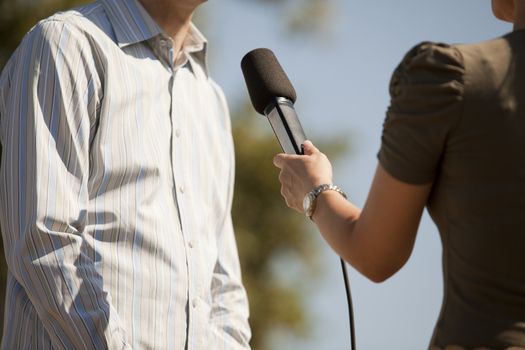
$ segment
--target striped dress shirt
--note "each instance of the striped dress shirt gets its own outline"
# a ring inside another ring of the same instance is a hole
[[[247,296],[241,282],[240,268],[230,214],[234,174],[234,160],[228,109],[222,92],[208,76],[205,61],[206,41],[192,25],[181,54],[175,58],[171,41],[136,0],[100,0],[91,4],[44,19],[30,31],[6,66],[0,79],[0,138],[3,148],[0,176],[0,220],[9,271],[5,319],[1,349],[248,349],[249,336]]]

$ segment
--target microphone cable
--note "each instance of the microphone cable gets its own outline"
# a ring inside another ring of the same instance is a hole
[[[349,320],[351,347],[352,350],[356,350],[355,329],[355,322],[353,309],[353,305],[351,293],[349,280],[347,268],[344,261],[341,257],[340,260],[343,276],[346,294],[347,300]]]

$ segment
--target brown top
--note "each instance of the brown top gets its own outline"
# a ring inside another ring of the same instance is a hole
[[[442,44],[423,43],[411,50],[394,73],[391,84],[392,101],[385,121],[379,160],[386,171],[403,182],[415,184],[435,183],[426,207],[438,227],[443,245],[444,300],[431,345],[442,347],[454,344],[468,348],[485,347],[500,349],[514,345],[525,347],[525,31],[518,31],[501,38],[478,44],[450,46]]]

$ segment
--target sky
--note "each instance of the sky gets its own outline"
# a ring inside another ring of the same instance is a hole
[[[334,0],[334,12],[329,33],[314,40],[287,35],[282,24],[282,15],[273,5],[257,5],[247,0],[210,0],[202,9],[212,24],[205,33],[210,40],[211,60],[211,74],[222,87],[232,104],[247,98],[239,63],[244,54],[255,48],[267,47],[273,50],[288,74],[298,93],[297,110],[306,133],[313,140],[337,135],[347,137],[352,149],[334,164],[335,183],[344,189],[355,204],[363,206],[377,164],[376,155],[380,145],[381,128],[389,101],[388,84],[393,70],[407,51],[421,41],[436,41],[450,43],[464,43],[477,42],[500,36],[511,30],[511,25],[497,20],[492,16],[489,0],[401,0]],[[383,284],[374,284],[349,268],[356,322],[357,344],[358,349],[426,349],[440,310],[442,296],[441,245],[436,228],[425,212],[412,256],[400,272]],[[332,253],[311,225],[310,232],[318,241],[323,261],[324,275],[311,283],[305,292],[307,304],[312,317],[312,334],[308,337],[277,336],[274,342],[274,349],[332,350],[350,349],[346,301],[338,257]]]

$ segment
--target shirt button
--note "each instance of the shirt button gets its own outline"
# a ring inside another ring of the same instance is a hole
[[[175,133],[176,135],[176,137],[180,137],[181,133],[181,130],[180,129],[176,129]]]
[[[194,244],[193,240],[190,240],[188,243],[188,245],[190,248],[194,248],[195,245]]]
[[[185,188],[182,184],[179,188],[179,190],[182,194],[183,193],[185,192]]]
[[[192,300],[192,304],[193,308],[196,308],[198,306],[198,302],[199,303],[197,298],[196,298]]]

